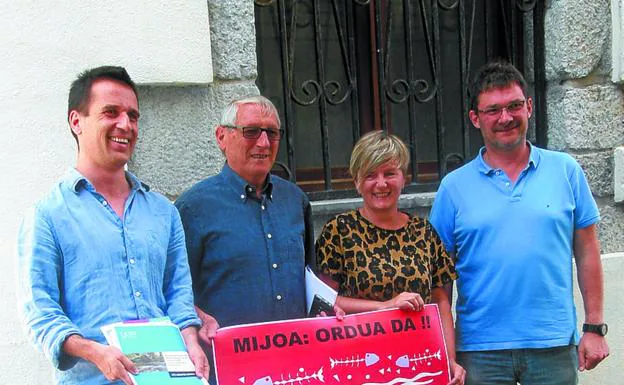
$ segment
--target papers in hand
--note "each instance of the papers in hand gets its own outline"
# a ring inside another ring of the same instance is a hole
[[[101,329],[109,345],[119,348],[136,366],[139,373],[135,375],[129,374],[135,385],[168,385],[187,384],[208,385],[208,381],[195,377],[195,368],[187,352],[185,344],[179,328],[166,317],[154,319],[135,321],[129,321],[105,325]]]
[[[315,316],[319,314],[323,311],[328,315],[333,315],[333,306],[335,303],[337,296],[337,292],[317,277],[309,266],[306,266],[305,271],[306,295],[306,301],[308,316]]]

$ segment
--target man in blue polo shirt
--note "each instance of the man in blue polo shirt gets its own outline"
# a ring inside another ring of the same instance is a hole
[[[185,231],[196,309],[203,323],[199,336],[207,349],[218,328],[232,325],[306,317],[304,274],[306,260],[313,261],[313,231],[310,219],[311,208],[307,197],[296,185],[269,173],[275,161],[283,132],[276,107],[261,95],[233,101],[227,106],[216,130],[216,139],[227,161],[219,174],[199,182],[179,197],[175,203],[180,213]]]
[[[498,61],[487,64],[478,71],[471,86],[469,119],[481,131],[485,144],[475,159],[444,178],[437,193],[430,219],[449,251],[455,254],[458,275],[457,326],[457,360],[467,371],[466,384],[577,384],[577,364],[579,370],[592,369],[609,354],[605,336],[607,329],[603,316],[603,278],[596,228],[599,213],[583,172],[578,163],[569,155],[537,148],[526,141],[528,123],[533,107],[524,78],[512,64]],[[576,311],[573,300],[572,256],[576,263],[585,312],[583,335],[580,339],[576,330]]]

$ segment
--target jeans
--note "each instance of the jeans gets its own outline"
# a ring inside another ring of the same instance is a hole
[[[577,371],[578,363],[577,346],[569,345],[554,348],[532,349],[496,350],[484,351],[457,352],[457,361],[466,371],[466,380],[465,385],[515,385],[519,383],[523,385],[575,385],[578,381]]]

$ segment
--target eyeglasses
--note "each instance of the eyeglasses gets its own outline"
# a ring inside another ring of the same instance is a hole
[[[503,110],[506,110],[509,114],[513,114],[521,111],[523,108],[526,102],[525,100],[518,100],[510,103],[506,106],[495,106],[491,107],[481,110],[476,110],[480,113],[492,118],[497,118],[501,116]]]
[[[267,134],[267,138],[271,141],[279,141],[284,134],[284,129],[267,128],[253,127],[240,126],[230,125],[223,125],[223,127],[234,129],[238,129],[242,131],[243,137],[247,139],[258,139],[261,135],[263,131]]]

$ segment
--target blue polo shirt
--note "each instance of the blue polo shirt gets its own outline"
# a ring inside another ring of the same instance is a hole
[[[538,148],[530,145],[530,160],[514,185],[502,170],[491,168],[483,159],[484,147],[475,159],[444,178],[437,193],[429,219],[440,235],[448,251],[456,254],[458,297],[456,308],[457,351],[471,351],[528,348],[545,348],[577,343],[576,312],[573,300],[573,231],[595,224],[599,219],[599,212],[581,167],[570,155]]]

